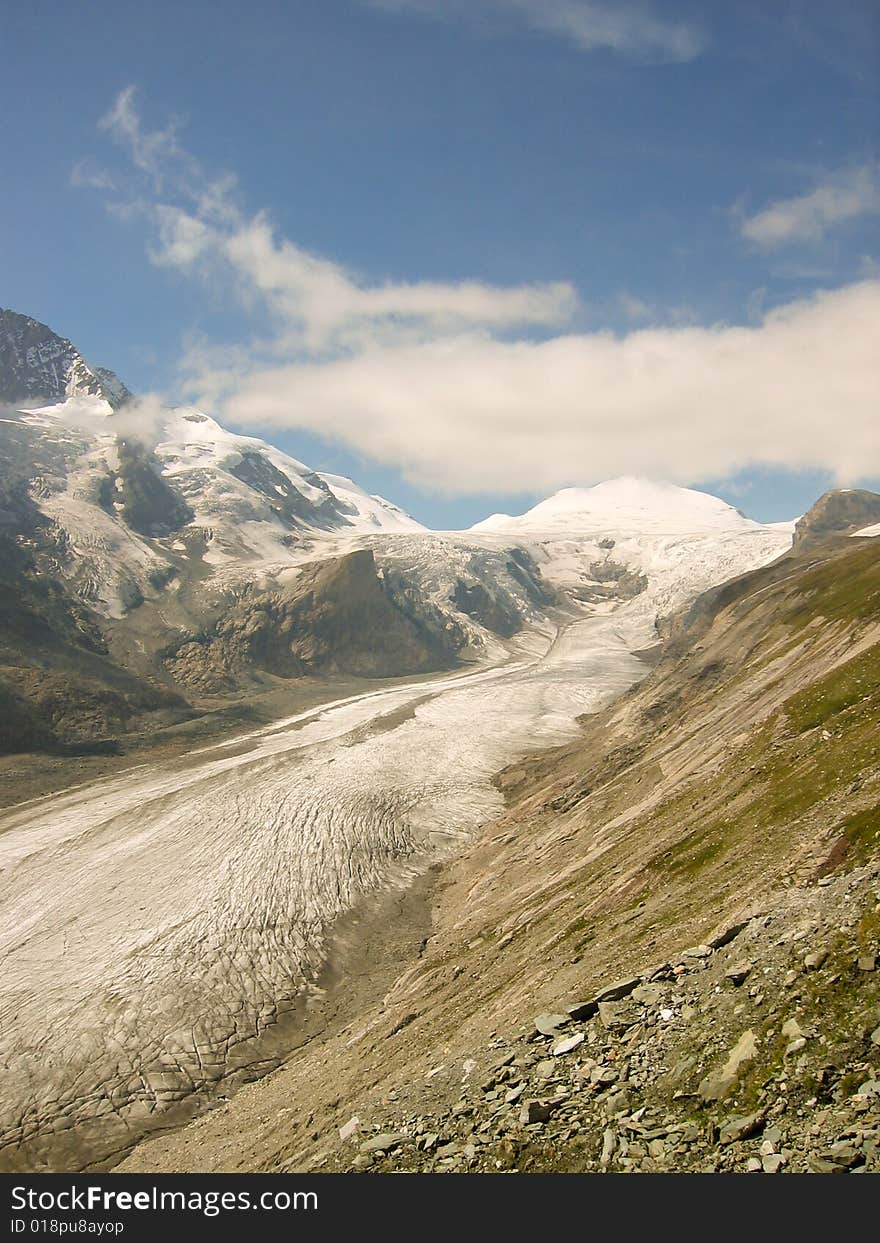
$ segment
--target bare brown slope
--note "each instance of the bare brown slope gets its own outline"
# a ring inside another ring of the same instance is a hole
[[[340,1030],[330,1027],[279,1072],[187,1130],[136,1150],[125,1169],[291,1169],[351,1163],[359,1149],[341,1145],[334,1129],[353,1115],[388,1126],[394,1117],[439,1119],[453,1133],[462,1118],[482,1119],[479,1082],[503,1048],[528,1052],[534,1014],[586,996],[613,978],[646,971],[756,911],[787,910],[791,918],[823,901],[817,880],[877,860],[879,787],[876,726],[880,707],[880,545],[875,541],[809,563],[793,557],[728,586],[691,619],[698,632],[679,642],[646,683],[588,722],[582,741],[508,769],[500,778],[511,807],[449,871],[435,891],[433,935],[389,993]],[[519,1104],[505,1104],[511,1114],[488,1122],[487,1165],[510,1161],[517,1144],[541,1148],[541,1134],[518,1123]],[[841,967],[826,978],[841,1034],[857,1010],[863,1023],[868,1005]],[[689,1092],[710,1069],[731,1030],[710,1025],[692,1039]],[[568,1156],[557,1146],[543,1168],[590,1168],[598,1154]],[[841,917],[848,882],[842,879],[816,924]],[[870,924],[852,936],[876,940],[876,926]],[[420,1158],[423,1168],[446,1168],[429,1154]],[[605,1054],[629,1057],[622,1047]]]

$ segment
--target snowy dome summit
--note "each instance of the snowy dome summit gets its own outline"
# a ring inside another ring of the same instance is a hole
[[[513,533],[517,532],[586,533],[611,529],[652,534],[678,534],[708,532],[736,532],[753,529],[759,525],[719,498],[700,491],[637,477],[625,476],[606,481],[589,488],[564,488],[520,516],[496,514],[474,525],[471,530],[479,532]]]

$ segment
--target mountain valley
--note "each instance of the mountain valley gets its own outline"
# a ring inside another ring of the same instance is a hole
[[[759,524],[705,492],[630,477],[560,491],[521,516],[494,515],[467,531],[431,532],[390,502],[337,475],[314,470],[261,440],[229,432],[203,411],[141,399],[42,324],[3,310],[0,332],[0,865],[2,869],[0,1014],[0,1166],[15,1170],[602,1169],[878,1168],[878,689],[880,638],[880,496],[846,488],[826,494],[799,522]]]

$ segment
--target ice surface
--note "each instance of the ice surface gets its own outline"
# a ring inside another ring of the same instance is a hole
[[[26,1164],[52,1157],[58,1131],[69,1122],[111,1147],[127,1140],[177,1101],[219,1079],[247,1057],[240,1046],[274,1023],[320,968],[328,926],[362,894],[382,886],[403,884],[414,872],[458,849],[503,803],[490,778],[500,765],[533,747],[562,741],[577,734],[576,718],[625,688],[646,671],[627,649],[631,636],[614,616],[578,619],[565,627],[540,657],[527,654],[541,637],[535,634],[506,665],[350,698],[253,734],[246,747],[216,746],[176,763],[146,767],[0,813],[0,864],[5,876],[0,914],[0,1064],[15,1068],[0,1087],[0,1143],[8,1144],[5,1161],[26,1138]]]

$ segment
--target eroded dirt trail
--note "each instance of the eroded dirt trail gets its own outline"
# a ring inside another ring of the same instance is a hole
[[[193,1114],[205,1093],[268,1069],[283,1057],[283,1039],[267,1050],[267,1038],[291,1022],[321,969],[332,924],[364,895],[408,881],[458,848],[502,803],[490,777],[499,767],[536,745],[558,743],[576,734],[575,716],[594,709],[645,673],[614,616],[583,619],[567,625],[542,657],[518,659],[502,668],[414,683],[343,700],[161,766],[148,766],[0,813],[0,866],[4,878],[0,916],[0,1067],[0,1168],[73,1169],[102,1162],[151,1130]]]

